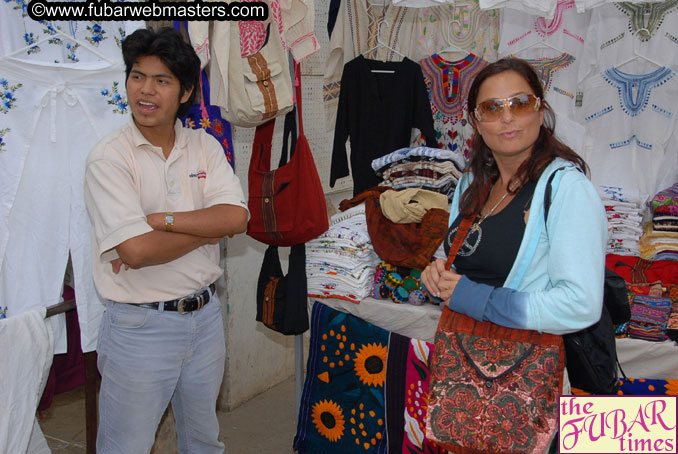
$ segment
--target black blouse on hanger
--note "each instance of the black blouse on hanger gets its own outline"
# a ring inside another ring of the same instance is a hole
[[[371,187],[378,185],[382,181],[371,168],[371,161],[401,148],[409,146],[413,128],[418,128],[426,139],[427,146],[437,147],[430,104],[422,72],[418,64],[407,58],[399,62],[369,60],[359,56],[345,65],[342,77],[332,155],[330,178],[330,186],[333,187],[337,179],[349,175],[349,170],[345,144],[350,137],[351,153],[350,163],[354,187],[353,196]]]

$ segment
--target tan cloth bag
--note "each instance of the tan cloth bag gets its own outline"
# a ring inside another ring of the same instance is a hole
[[[241,58],[239,21],[231,23],[230,32],[230,51],[227,65],[228,81],[228,97],[223,117],[236,126],[254,127],[264,123],[277,116],[285,114],[291,110],[293,106],[292,86],[287,53],[283,48],[278,28],[269,15],[267,23],[267,39],[263,47],[255,54]]]

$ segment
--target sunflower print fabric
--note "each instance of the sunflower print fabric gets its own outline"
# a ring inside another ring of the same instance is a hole
[[[384,395],[389,332],[359,318],[333,309],[317,301],[313,306],[311,322],[311,336],[306,379],[303,392],[296,435],[294,441],[294,449],[300,453],[344,454],[349,453],[387,453]]]
[[[643,379],[628,378],[620,380],[621,385],[618,394],[621,395],[678,395],[678,380]]]

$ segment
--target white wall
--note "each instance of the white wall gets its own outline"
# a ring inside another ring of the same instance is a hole
[[[237,406],[294,374],[294,337],[279,335],[255,321],[256,309],[256,286],[265,246],[243,234],[227,240],[224,264],[226,279],[225,283],[226,303],[224,314],[226,333],[227,357],[225,374],[218,408],[226,410]],[[303,116],[305,132],[323,183],[329,198],[328,211],[334,213],[339,201],[350,196],[350,178],[341,179],[334,189],[328,188],[333,131],[326,132],[322,99],[322,77],[328,50],[327,22],[328,4],[316,1],[316,18],[315,29],[321,50],[302,63]],[[233,127],[236,171],[247,194],[247,174],[255,128],[241,128]],[[277,121],[274,137],[272,163],[275,168],[279,159],[281,147],[282,121]],[[281,248],[280,253],[283,270],[286,271],[289,248]],[[305,336],[308,341],[308,331]]]
[[[240,235],[227,241],[226,273],[227,277],[227,303],[225,307],[225,322],[227,351],[226,370],[219,403],[220,409],[232,409],[257,394],[264,391],[293,374],[294,348],[294,338],[290,336],[283,336],[267,328],[262,324],[255,321],[256,311],[256,283],[265,249],[264,245],[244,235]]]

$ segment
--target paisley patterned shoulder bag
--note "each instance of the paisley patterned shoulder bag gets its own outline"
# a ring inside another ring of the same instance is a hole
[[[557,431],[558,409],[558,396],[562,389],[565,362],[562,336],[539,333],[535,331],[509,328],[485,321],[479,321],[444,306],[435,337],[435,345],[431,355],[430,394],[426,418],[426,437],[453,453],[516,452],[530,453],[547,451]],[[451,247],[446,266],[449,270],[456,255],[474,220],[468,217],[462,221]]]

